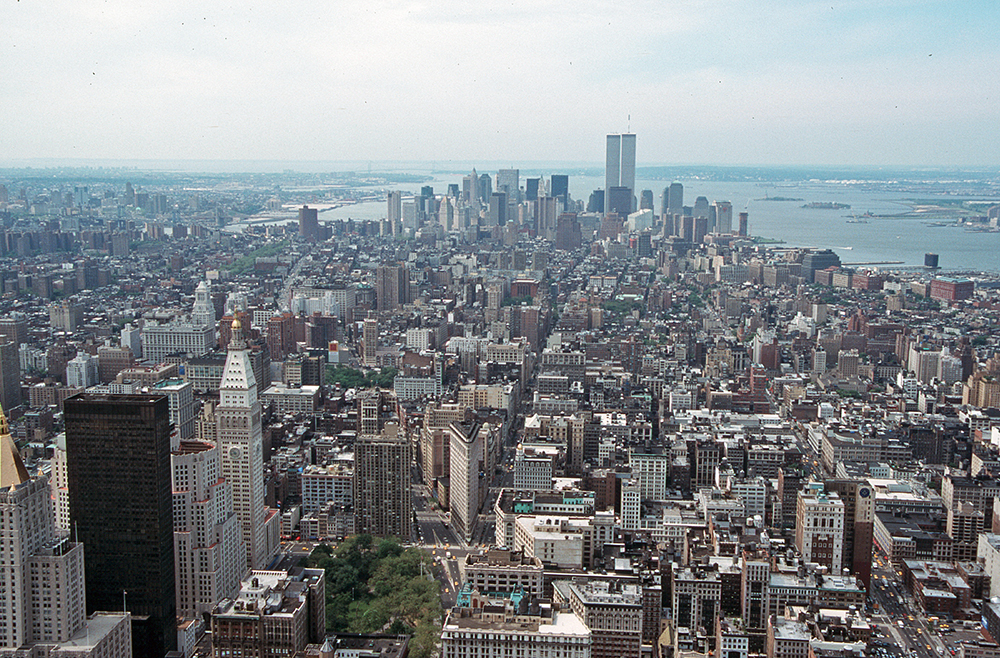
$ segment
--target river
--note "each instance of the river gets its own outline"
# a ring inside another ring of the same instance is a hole
[[[848,221],[855,215],[894,215],[909,211],[908,199],[929,197],[928,193],[912,193],[902,190],[871,189],[862,185],[827,181],[790,182],[776,181],[772,183],[715,181],[682,178],[685,205],[692,206],[699,195],[711,201],[728,199],[733,205],[733,229],[737,228],[739,212],[748,211],[750,234],[783,241],[788,246],[803,246],[834,249],[845,263],[902,261],[901,265],[887,267],[923,266],[925,253],[938,253],[942,270],[976,270],[1000,272],[1000,233],[971,232],[957,226],[931,226],[935,221],[954,221],[930,218],[900,217],[865,217],[865,223]],[[381,201],[350,205],[320,212],[320,221],[379,219],[385,217],[386,203]],[[603,176],[570,176],[570,193],[573,198],[586,201],[591,191],[604,186]],[[670,180],[636,179],[637,190],[650,189],[654,194],[655,213],[659,211],[661,193]],[[461,184],[461,174],[435,176],[431,184],[437,194],[444,193],[449,183]],[[849,205],[851,209],[818,209],[801,207],[809,202],[830,202]],[[941,196],[946,200],[967,199],[1000,203],[1000,199],[984,197]],[[395,190],[417,193],[421,184],[393,186]],[[763,200],[774,196],[801,199],[797,201]],[[526,176],[521,174],[522,187]]]

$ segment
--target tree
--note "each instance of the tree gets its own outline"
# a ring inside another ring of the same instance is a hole
[[[376,539],[369,535],[359,535],[348,538],[336,550],[322,543],[307,558],[307,566],[324,569],[327,583],[326,610],[326,629],[336,632],[371,633],[381,632],[413,634],[410,656],[427,658],[433,654],[439,637],[442,614],[438,582],[427,577],[434,569],[434,563],[425,552],[413,547],[404,547],[395,539]]]
[[[338,383],[345,388],[365,388],[366,378],[362,371],[342,365],[331,365],[327,367],[326,379],[326,383],[330,385]]]

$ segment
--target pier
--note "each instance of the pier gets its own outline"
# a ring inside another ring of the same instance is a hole
[[[903,264],[905,261],[894,260],[896,261],[882,261],[860,262],[842,263],[842,266],[846,267],[851,266],[851,267],[864,266],[892,265]]]

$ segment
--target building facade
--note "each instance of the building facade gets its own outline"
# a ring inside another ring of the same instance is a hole
[[[411,474],[412,448],[409,440],[396,424],[387,422],[381,434],[361,434],[355,444],[355,469],[353,485],[356,525],[356,531],[382,537],[395,537],[408,542],[412,534],[413,514],[411,492]]]
[[[184,440],[171,454],[174,520],[174,540],[177,611],[183,618],[194,618],[211,611],[218,601],[236,596],[245,566],[245,552],[240,524],[234,511],[231,485],[222,477],[219,448],[212,443]]]
[[[832,573],[839,574],[843,566],[844,521],[845,513],[844,504],[836,493],[830,493],[807,486],[805,490],[798,493],[796,521],[796,546],[805,562],[814,562],[829,567]]]
[[[166,395],[121,395],[81,393],[64,401],[70,518],[74,534],[86,546],[85,565],[88,611],[120,610],[125,592],[129,612],[134,616],[132,637],[136,655],[161,656],[176,647],[176,612],[169,404]]]
[[[221,455],[222,475],[233,489],[233,505],[240,523],[248,568],[263,568],[278,551],[280,538],[280,518],[276,511],[267,508],[264,501],[264,476],[261,410],[256,380],[239,319],[233,321],[227,359],[220,386],[220,400],[215,409],[217,444]]]

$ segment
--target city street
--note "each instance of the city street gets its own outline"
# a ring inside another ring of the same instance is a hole
[[[933,632],[929,630],[925,619],[911,604],[903,586],[899,574],[879,556],[874,556],[871,597],[878,605],[878,614],[872,614],[872,623],[878,625],[880,631],[872,635],[890,636],[906,655],[916,658],[940,658],[945,653],[949,653],[941,639]]]

